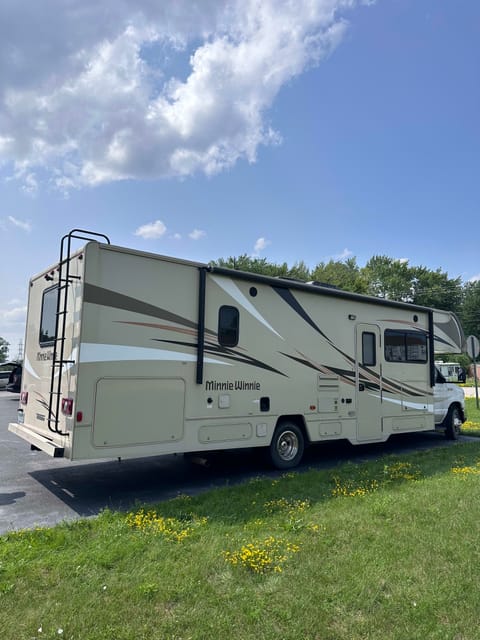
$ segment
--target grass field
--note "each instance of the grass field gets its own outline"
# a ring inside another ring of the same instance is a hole
[[[364,464],[345,463],[333,469],[284,474],[276,479],[258,477],[240,486],[220,489],[196,497],[180,496],[166,503],[126,513],[104,512],[100,517],[46,529],[11,533],[0,537],[0,627],[2,640],[63,639],[74,640],[239,640],[439,639],[473,640],[478,638],[479,564],[478,524],[480,517],[480,440],[399,457],[386,456]]]
[[[467,416],[467,420],[462,427],[462,431],[465,435],[476,436],[480,436],[480,409],[477,408],[476,403],[476,398],[465,398],[465,405]]]

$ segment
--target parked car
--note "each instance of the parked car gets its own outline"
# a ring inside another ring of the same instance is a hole
[[[11,364],[12,368],[9,373],[8,381],[6,385],[5,390],[15,393],[20,393],[21,388],[22,370],[22,364],[17,362],[14,362],[5,364]]]
[[[0,367],[0,390],[4,390],[8,384],[12,371],[11,369],[6,369],[2,367],[1,369]]]

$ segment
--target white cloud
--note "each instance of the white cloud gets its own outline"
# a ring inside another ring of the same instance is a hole
[[[159,220],[154,221],[154,222],[143,225],[136,229],[135,234],[136,236],[140,236],[144,239],[157,239],[161,237],[166,233],[167,229],[164,223]]]
[[[3,322],[9,324],[15,324],[19,323],[24,324],[26,319],[26,305],[21,307],[16,307],[11,309],[0,311],[0,317]]]
[[[23,339],[25,333],[26,315],[27,307],[26,305],[7,309],[0,309],[0,336],[9,342],[9,357],[13,358],[17,354],[19,342],[24,340]]]
[[[198,240],[207,236],[206,232],[204,230],[194,229],[190,234],[189,232],[189,237],[194,240]]]
[[[267,113],[283,85],[326,57],[339,43],[346,29],[345,12],[367,0],[200,0],[178,0],[174,3],[145,0],[84,0],[80,3],[55,0],[45,3],[18,0],[0,3],[0,163],[9,166],[30,194],[36,192],[39,172],[49,175],[52,183],[61,190],[118,180],[192,175],[197,172],[213,174],[233,166],[240,158],[254,163],[259,146],[278,143],[280,135],[267,124]],[[187,73],[172,74],[172,69],[183,69],[188,59]]]
[[[22,191],[28,195],[35,196],[39,188],[38,181],[35,174],[31,172],[18,171],[16,177],[22,181]]]
[[[12,216],[8,216],[8,219],[11,224],[27,232],[31,231],[32,227],[31,223],[30,223],[26,221],[22,221]]]
[[[174,233],[171,237],[172,239],[177,240],[181,240],[182,238],[181,234],[177,233]]]
[[[259,237],[255,243],[254,250],[254,256],[258,256],[260,252],[264,250],[267,246],[271,244],[271,242],[263,237]]]
[[[351,257],[353,256],[353,252],[346,248],[341,252],[341,253],[335,256],[334,255],[334,260],[339,261],[346,260]]]
[[[469,280],[469,282],[475,282],[480,281],[480,272],[479,274],[472,276]]]

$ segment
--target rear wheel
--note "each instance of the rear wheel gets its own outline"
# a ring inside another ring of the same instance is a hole
[[[445,426],[445,434],[448,439],[455,440],[459,437],[461,429],[462,421],[460,411],[457,406],[451,406],[448,412],[444,422]]]
[[[294,422],[284,421],[279,424],[274,433],[269,449],[270,459],[273,465],[279,469],[287,469],[295,467],[298,465],[303,455],[305,445],[303,432]]]

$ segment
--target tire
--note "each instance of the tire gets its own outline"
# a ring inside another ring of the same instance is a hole
[[[454,440],[458,439],[461,429],[462,422],[460,410],[457,406],[451,406],[448,411],[447,415],[444,422],[445,428],[445,435],[447,439]]]
[[[275,430],[269,449],[269,455],[271,463],[278,469],[288,469],[296,467],[300,462],[303,456],[305,446],[305,442],[303,432],[294,422],[286,421],[280,423]]]

